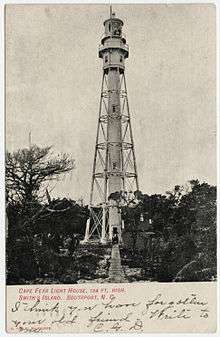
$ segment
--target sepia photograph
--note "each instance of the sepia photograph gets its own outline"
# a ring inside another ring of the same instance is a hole
[[[217,182],[216,115],[216,7],[212,4],[113,4],[10,4],[5,6],[5,109],[6,131],[5,141],[6,229],[6,282],[8,286],[19,285],[131,283],[217,282],[216,186]]]

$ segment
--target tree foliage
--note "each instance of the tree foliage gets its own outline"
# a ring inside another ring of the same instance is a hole
[[[122,210],[122,214],[125,224],[125,232],[131,232],[129,246],[134,248],[135,244],[137,253],[141,253],[140,258],[144,253],[140,238],[138,241],[137,236],[142,238],[143,243],[146,237],[145,233],[154,232],[152,240],[153,244],[157,242],[156,238],[161,237],[163,241],[162,249],[155,245],[155,254],[161,261],[157,271],[156,279],[162,281],[183,281],[210,280],[216,278],[216,187],[205,183],[201,183],[197,180],[192,180],[186,188],[182,186],[175,186],[173,190],[166,193],[166,195],[157,194],[153,195],[138,193],[140,203],[135,208],[131,208],[127,204]],[[142,215],[144,222],[140,228],[140,219]],[[195,270],[192,269],[191,261],[194,261]],[[149,221],[152,225],[149,229]]]
[[[50,233],[59,233],[63,232],[68,233],[80,232],[84,230],[85,225],[88,215],[88,208],[79,206],[75,201],[64,199],[55,199],[51,200],[50,196],[46,188],[52,180],[58,180],[60,176],[72,170],[74,166],[74,161],[66,154],[53,155],[50,147],[39,147],[34,145],[27,149],[22,149],[12,153],[7,152],[6,157],[6,183],[7,211],[8,222],[7,241],[7,262],[8,278],[9,282],[20,282],[21,278],[27,279],[31,277],[33,278],[39,274],[41,269],[39,265],[45,261],[44,253],[46,252],[47,259],[53,255],[50,250],[48,244],[44,239]],[[36,245],[36,236],[41,235],[43,246]],[[50,268],[50,262],[47,267]]]
[[[39,197],[39,191],[46,182],[56,179],[61,175],[72,170],[74,166],[74,161],[67,154],[55,155],[51,154],[51,146],[41,148],[35,145],[34,145],[29,148],[18,150],[12,153],[8,152],[6,154],[6,188],[8,200],[11,202],[18,202],[25,205],[29,202],[36,201]]]
[[[59,244],[58,238],[65,237],[69,235],[77,234],[83,237],[85,232],[86,222],[89,216],[89,211],[87,206],[80,206],[73,200],[64,198],[62,199],[54,199],[49,202],[44,204],[35,202],[25,208],[18,204],[9,204],[7,208],[7,212],[9,223],[7,245],[7,267],[8,275],[7,277],[8,283],[13,284],[25,283],[26,281],[41,277],[45,278],[45,275],[50,274],[57,280],[63,274],[65,267],[65,263],[70,263],[71,258],[59,258],[57,252]],[[48,241],[48,234],[57,239],[52,242]],[[66,260],[62,268],[59,266],[60,260]]]

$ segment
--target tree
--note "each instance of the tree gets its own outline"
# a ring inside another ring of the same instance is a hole
[[[71,171],[74,167],[74,161],[67,154],[55,155],[52,156],[51,151],[51,146],[45,147],[39,147],[34,145],[29,148],[21,149],[14,152],[13,153],[7,152],[6,157],[6,190],[8,201],[14,203],[19,203],[23,205],[35,201],[39,199],[39,192],[44,183],[59,178],[64,173]]]
[[[152,230],[155,234],[155,239],[160,237],[163,241],[160,254],[160,264],[157,268],[157,280],[162,281],[204,281],[216,279],[216,237],[216,186],[211,186],[206,182],[201,183],[197,180],[191,180],[184,186],[176,185],[171,192],[166,192],[166,195],[158,194],[150,195],[144,194],[140,194],[140,202],[134,207],[129,207],[129,205],[122,206],[122,216],[124,220],[126,236],[130,235],[127,247],[134,248],[137,242],[140,244],[140,240],[137,241],[138,229],[138,224],[141,214],[146,222],[151,218],[152,226]],[[139,260],[141,260],[144,254],[140,253]]]
[[[86,222],[89,216],[89,211],[88,206],[83,206],[79,205],[76,201],[69,199],[64,198],[62,199],[54,199],[49,203],[48,203],[35,222],[35,227],[36,233],[47,233],[49,232],[61,234],[74,234],[72,233],[84,235],[86,226]]]
[[[44,195],[47,194],[45,199],[49,199],[49,192],[45,193],[47,186],[51,180],[58,180],[63,174],[72,170],[74,166],[74,161],[66,154],[54,155],[51,151],[51,147],[39,147],[34,145],[29,148],[21,149],[11,153],[7,152],[6,157],[6,186],[7,214],[9,222],[8,228],[7,249],[7,278],[8,282],[24,282],[20,279],[28,280],[39,276],[40,266],[39,260],[46,261],[40,252],[40,248],[35,243],[35,238],[40,222],[47,220],[44,224],[45,232],[49,224],[54,222],[55,218],[54,214],[67,213],[67,209],[58,210],[54,209],[50,209],[50,204],[42,203]],[[49,256],[47,245],[43,245],[43,252]],[[41,194],[43,189],[43,196]]]
[[[167,246],[163,255],[163,262],[167,264],[167,269],[163,274],[163,278],[169,276],[169,279],[162,279],[166,281],[173,279],[176,281],[205,281],[217,278],[216,277],[216,191],[216,187],[205,183],[200,183],[197,179],[190,181],[191,188],[188,193],[184,193],[173,210],[171,226],[173,234],[168,237]]]

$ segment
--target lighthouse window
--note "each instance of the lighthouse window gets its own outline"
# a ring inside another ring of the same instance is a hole
[[[105,56],[105,63],[109,62],[108,61],[108,56]]]
[[[120,56],[120,62],[124,61],[123,60],[122,56]]]
[[[115,162],[113,162],[113,169],[116,169],[117,167],[117,163]]]
[[[111,107],[113,108],[113,112],[117,111],[116,110],[116,106],[114,105]]]

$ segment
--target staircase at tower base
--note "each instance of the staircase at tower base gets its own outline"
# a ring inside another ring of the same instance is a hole
[[[121,261],[119,245],[117,244],[116,244],[112,246],[111,261],[110,259],[109,275],[108,282],[115,283],[121,283],[126,282],[123,270],[121,265]]]

